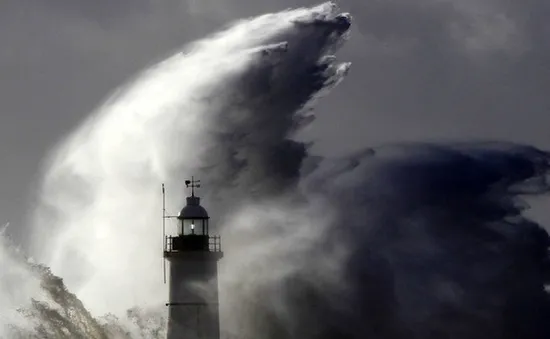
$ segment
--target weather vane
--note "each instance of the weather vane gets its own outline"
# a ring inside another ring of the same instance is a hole
[[[192,180],[185,180],[186,187],[188,188],[190,187],[191,189],[192,195],[194,198],[194,189],[196,188],[200,188],[200,180],[195,180],[193,176],[191,179]]]

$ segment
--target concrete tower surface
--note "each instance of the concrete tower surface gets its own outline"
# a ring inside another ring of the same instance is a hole
[[[169,263],[169,301],[167,305],[169,309],[167,339],[220,339],[219,319],[217,263],[223,256],[220,236],[209,236],[209,216],[205,208],[200,205],[200,198],[195,195],[195,188],[200,186],[199,181],[192,180],[186,180],[186,186],[191,188],[191,196],[187,197],[187,202],[177,217],[178,223],[177,234],[173,236],[165,236],[164,249],[164,257]]]

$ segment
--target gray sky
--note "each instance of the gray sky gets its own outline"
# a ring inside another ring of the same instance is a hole
[[[550,135],[548,131],[550,98],[550,2],[541,0],[341,0],[340,7],[353,13],[355,26],[350,40],[338,57],[353,62],[351,74],[317,109],[319,119],[304,135],[319,140],[317,150],[328,153],[397,141],[463,139],[500,139],[529,143],[550,149]],[[3,164],[0,179],[0,222],[11,221],[16,226],[22,222],[38,177],[40,164],[47,152],[80,122],[111,91],[134,73],[188,42],[216,30],[233,19],[319,2],[307,0],[48,0],[3,0],[0,4],[0,158]]]

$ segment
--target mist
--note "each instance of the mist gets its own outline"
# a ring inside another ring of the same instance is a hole
[[[298,191],[308,201],[294,200],[291,205],[278,201],[243,212],[227,231],[226,239],[240,238],[239,249],[229,250],[229,257],[223,269],[241,273],[224,285],[233,287],[230,300],[232,320],[228,322],[236,337],[240,337],[295,338],[483,338],[490,336],[501,338],[544,338],[548,336],[549,299],[545,287],[549,279],[548,234],[541,226],[522,215],[529,206],[523,199],[548,193],[549,154],[533,147],[501,142],[475,142],[447,144],[401,144],[365,150],[347,157],[320,161],[314,170],[302,176]]]
[[[183,202],[183,180],[192,175],[200,176],[204,189],[199,192],[223,240],[225,254],[220,270],[222,332],[226,337],[259,338],[546,338],[550,333],[546,320],[550,316],[548,295],[544,288],[548,280],[548,234],[542,227],[524,216],[529,199],[548,193],[549,153],[531,146],[502,142],[410,143],[368,148],[347,156],[324,157],[311,153],[313,144],[296,140],[296,134],[315,121],[314,107],[330,100],[330,90],[341,82],[351,66],[332,56],[349,38],[349,30],[325,24],[339,14],[337,6],[329,3],[312,8],[303,8],[242,20],[223,31],[191,44],[168,59],[152,66],[120,89],[52,152],[42,177],[38,208],[33,212],[33,255],[43,258],[44,266],[32,263],[26,255],[17,255],[12,245],[3,247],[7,266],[14,267],[12,285],[30,274],[35,285],[23,289],[9,305],[22,306],[28,318],[36,320],[28,335],[104,338],[162,338],[166,286],[162,284],[161,183],[167,183],[168,210],[175,214]],[[76,327],[64,330],[78,318]]]

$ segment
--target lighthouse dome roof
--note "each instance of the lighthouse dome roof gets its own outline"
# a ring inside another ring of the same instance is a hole
[[[198,197],[192,196],[187,198],[187,204],[183,208],[178,216],[178,219],[209,219],[208,213],[204,207],[200,205],[200,198]]]

